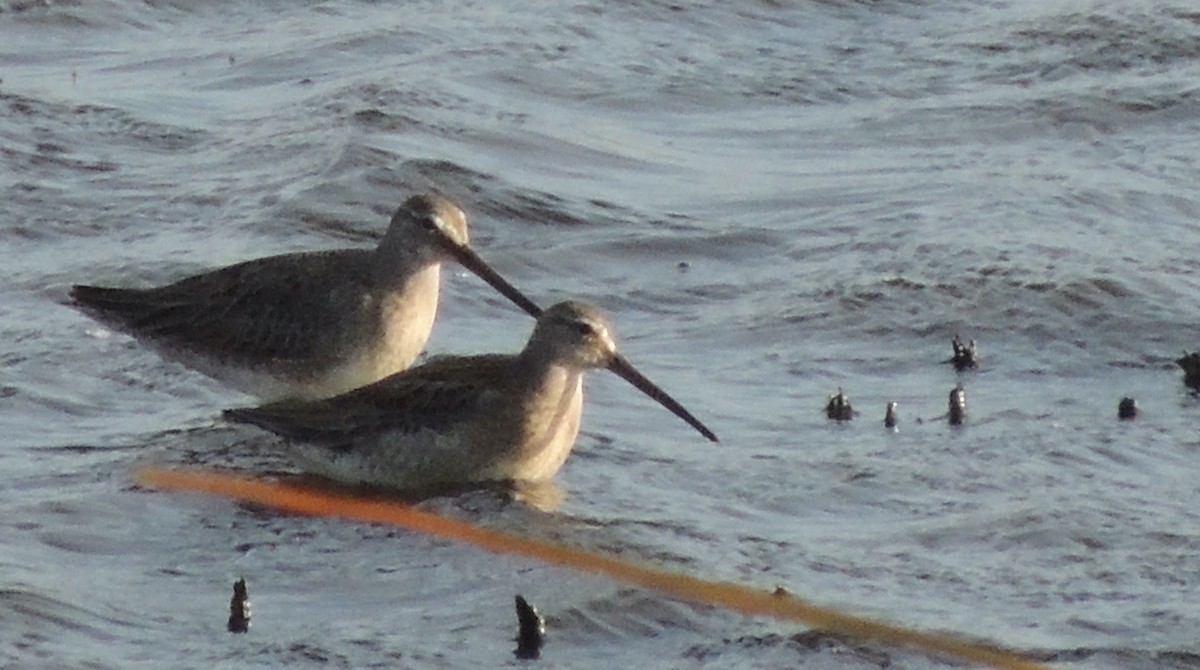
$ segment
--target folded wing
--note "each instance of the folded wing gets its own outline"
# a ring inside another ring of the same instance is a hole
[[[514,357],[506,355],[435,358],[424,364],[339,396],[317,401],[284,401],[256,407],[227,410],[223,415],[230,421],[255,425],[287,438],[345,448],[362,438],[386,432],[417,433],[427,430],[439,431],[461,422],[470,414],[479,410],[487,395],[510,377]]]

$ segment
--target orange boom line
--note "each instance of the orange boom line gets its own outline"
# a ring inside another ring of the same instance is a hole
[[[490,551],[535,558],[548,563],[606,575],[611,578],[649,588],[683,600],[730,609],[741,613],[802,622],[819,630],[915,648],[1009,670],[1048,670],[1047,666],[1023,658],[1013,653],[944,635],[914,631],[811,604],[789,594],[776,594],[729,583],[707,581],[643,566],[599,554],[545,542],[527,539],[421,511],[403,504],[334,495],[285,484],[262,481],[215,473],[152,469],[141,471],[137,478],[141,484],[152,487],[198,491],[240,499],[306,515],[339,517],[358,521],[396,525],[435,536],[466,542]]]

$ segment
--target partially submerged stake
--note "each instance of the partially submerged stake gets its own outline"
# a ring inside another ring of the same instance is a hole
[[[836,394],[830,394],[825,410],[828,419],[839,421],[848,421],[853,418],[854,412],[849,397],[839,388]]]
[[[1200,391],[1200,352],[1188,352],[1185,350],[1183,356],[1175,361],[1178,366],[1184,371],[1184,384],[1194,390]]]
[[[1136,400],[1131,397],[1125,397],[1119,402],[1118,413],[1118,418],[1124,420],[1131,420],[1137,417],[1138,407]]]
[[[541,649],[544,643],[545,629],[544,620],[535,607],[518,594],[515,598],[515,608],[518,619],[519,629],[516,640],[517,644],[514,654],[517,658],[531,660],[540,658]]]
[[[965,389],[962,384],[958,384],[949,394],[948,401],[948,420],[951,425],[961,425],[965,419],[966,411],[966,400]]]
[[[243,578],[234,583],[234,591],[230,605],[230,614],[227,624],[227,628],[230,633],[247,633],[250,627],[251,611],[251,605],[248,595],[245,579]]]
[[[964,343],[957,334],[952,340],[953,355],[950,361],[954,366],[956,370],[961,371],[969,369],[975,369],[978,365],[977,356],[978,352],[975,340],[971,339],[968,343]]]

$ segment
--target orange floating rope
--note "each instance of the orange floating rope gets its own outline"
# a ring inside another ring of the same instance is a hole
[[[790,594],[776,594],[729,583],[707,581],[643,566],[599,554],[542,541],[531,540],[425,512],[400,503],[340,496],[291,485],[255,480],[217,473],[151,469],[140,472],[137,481],[151,487],[198,491],[240,499],[306,515],[338,517],[366,522],[396,525],[436,536],[466,542],[493,552],[525,556],[558,565],[596,573],[658,591],[683,600],[730,609],[741,613],[802,622],[819,630],[920,649],[933,654],[942,654],[1007,670],[1048,670],[1047,666],[1025,659],[1014,653],[940,634],[919,632],[810,604]]]

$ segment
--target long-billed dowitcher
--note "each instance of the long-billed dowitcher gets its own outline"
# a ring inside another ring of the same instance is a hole
[[[438,304],[441,263],[456,260],[536,318],[542,310],[498,274],[468,246],[467,220],[461,209],[442,196],[429,194],[410,197],[395,213],[377,249],[343,249],[263,257],[183,279],[169,285],[146,289],[75,286],[71,296],[88,312],[157,345],[173,357],[232,386],[266,399],[327,397],[369,384],[410,366],[422,350],[432,330]]]
[[[615,372],[715,442],[716,435],[659,387],[642,375],[617,351],[610,323],[597,308],[570,300],[552,306],[538,320],[529,341],[520,353],[438,358],[365,387],[326,400],[283,402],[224,412],[228,420],[253,424],[290,439],[300,460],[314,472],[341,482],[413,490],[475,482],[548,479],[558,471],[572,449],[579,430],[583,398],[582,375],[587,369],[602,368]]]

